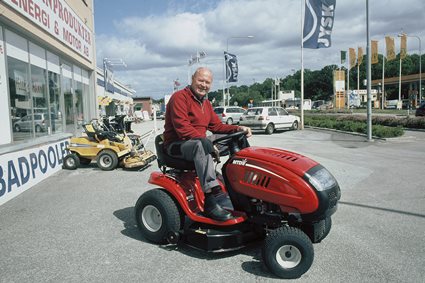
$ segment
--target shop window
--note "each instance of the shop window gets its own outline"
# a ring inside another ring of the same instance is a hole
[[[82,78],[81,68],[78,68],[80,67],[74,65],[73,68],[73,72],[75,91],[75,97],[74,99],[76,115],[75,116],[77,129],[81,129],[85,119],[84,112],[85,107],[84,106],[84,100]]]
[[[46,70],[35,66],[31,64],[31,90],[32,102],[34,114],[34,129],[36,137],[41,136],[47,135],[50,130],[50,119],[48,111],[48,101],[46,83]]]
[[[59,57],[56,55],[47,51],[47,58],[48,80],[48,90],[50,110],[51,124],[51,133],[58,133],[63,132],[63,121],[64,117],[63,112],[63,102],[61,98],[61,91],[60,68]]]
[[[50,111],[51,121],[51,129],[52,133],[56,133],[63,132],[62,121],[62,113],[60,105],[60,85],[59,74],[50,71],[48,72],[49,88]]]
[[[7,60],[8,64],[9,84],[11,113],[13,132],[13,140],[17,141],[27,140],[33,137],[32,117],[31,98],[29,90],[29,67],[28,63],[22,61],[8,56]]]

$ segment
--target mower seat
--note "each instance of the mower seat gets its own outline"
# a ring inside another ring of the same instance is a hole
[[[157,155],[157,159],[158,165],[160,168],[164,167],[168,167],[183,170],[194,170],[195,168],[194,163],[186,160],[172,157],[168,155],[164,149],[163,143],[164,141],[163,134],[162,134],[155,136],[155,144]]]
[[[104,131],[98,127],[96,123],[92,122],[92,123],[83,125],[83,128],[88,138],[94,141],[101,141],[107,139],[110,141],[115,142],[122,142],[122,138],[120,136],[113,132],[109,131]]]

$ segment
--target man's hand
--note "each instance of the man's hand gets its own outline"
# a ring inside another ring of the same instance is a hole
[[[246,136],[247,138],[248,136],[248,138],[252,136],[252,132],[250,127],[242,126],[238,126],[238,131],[242,131],[247,133]]]

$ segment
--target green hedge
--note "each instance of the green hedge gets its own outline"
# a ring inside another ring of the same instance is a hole
[[[334,129],[345,131],[367,134],[367,122],[365,116],[355,115],[340,116],[338,115],[306,115],[304,121],[305,125],[309,126]],[[404,134],[403,126],[399,123],[400,121],[382,119],[382,117],[374,117],[372,120],[372,135],[378,137],[383,138],[387,138],[401,136]]]

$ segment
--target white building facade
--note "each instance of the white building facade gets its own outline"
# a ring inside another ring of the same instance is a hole
[[[0,119],[0,203],[4,203],[50,175],[61,169],[69,137],[81,132],[81,124],[97,116],[98,104],[95,91],[96,81],[95,43],[94,36],[93,0],[2,0],[0,6]]]

